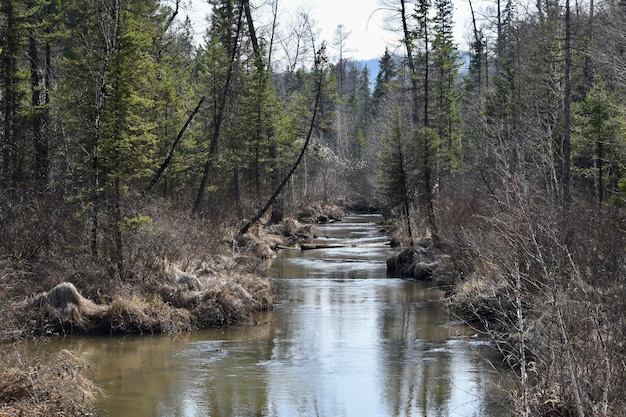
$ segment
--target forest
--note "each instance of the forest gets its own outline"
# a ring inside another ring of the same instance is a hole
[[[511,393],[517,416],[619,416],[626,410],[626,321],[626,213],[626,3],[619,1],[538,0],[532,3],[495,0],[484,10],[471,3],[471,48],[462,52],[454,38],[453,0],[380,0],[380,9],[401,41],[380,52],[379,70],[372,85],[368,69],[342,52],[350,34],[340,25],[333,44],[321,42],[314,20],[303,11],[286,24],[278,24],[282,1],[208,0],[213,10],[202,40],[193,39],[190,21],[179,18],[182,0],[4,0],[0,9],[0,293],[3,342],[33,337],[51,330],[23,312],[35,296],[69,280],[88,298],[116,306],[105,312],[73,295],[117,331],[179,331],[216,324],[182,315],[173,306],[200,302],[170,295],[161,279],[173,265],[181,269],[231,269],[247,277],[229,290],[259,294],[254,309],[271,305],[271,290],[266,282],[247,275],[263,274],[257,262],[234,266],[224,259],[229,252],[254,253],[244,235],[263,233],[260,227],[280,223],[313,206],[382,211],[405,248],[427,236],[452,255],[457,281],[447,300],[451,312],[489,335],[520,382]],[[143,318],[166,314],[169,320],[141,329],[117,321],[114,310]],[[3,365],[0,404],[11,401],[10,369]],[[237,319],[227,305],[217,312],[219,325]],[[37,409],[41,416],[62,405],[49,403]],[[81,369],[78,363],[62,369]]]

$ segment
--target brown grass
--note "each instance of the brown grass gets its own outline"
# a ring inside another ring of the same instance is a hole
[[[56,286],[50,291],[34,296],[19,304],[17,311],[22,320],[22,328],[30,334],[46,335],[65,334],[86,334],[175,333],[209,327],[250,321],[253,312],[270,308],[273,302],[273,291],[269,280],[244,273],[229,274],[224,272],[220,274],[197,276],[190,273],[171,275],[169,280],[165,280],[149,289],[142,298],[122,289],[107,304],[98,304],[84,297],[73,284],[65,282]]]
[[[191,218],[156,201],[144,207],[143,216],[150,219],[124,235],[124,264],[127,270],[121,272],[105,257],[108,247],[105,239],[102,244],[103,255],[95,258],[79,251],[88,248],[64,241],[65,234],[50,244],[47,256],[29,260],[7,257],[0,259],[0,340],[12,340],[36,335],[152,333],[175,333],[210,326],[218,326],[251,320],[252,312],[269,308],[273,300],[271,282],[263,276],[266,268],[261,259],[273,256],[271,246],[277,244],[260,228],[241,245],[234,245],[234,228],[226,226],[226,218]],[[69,237],[77,236],[67,231]]]
[[[97,391],[89,379],[90,366],[69,352],[40,356],[28,355],[18,341],[35,337],[74,334],[178,333],[205,327],[252,321],[253,312],[272,307],[275,288],[265,276],[266,266],[259,257],[271,255],[270,245],[262,246],[268,239],[260,229],[250,245],[233,247],[235,232],[233,218],[223,217],[227,210],[208,218],[189,217],[186,211],[169,206],[162,201],[149,202],[128,198],[126,213],[140,213],[143,220],[123,233],[123,270],[112,259],[116,252],[110,223],[103,217],[100,228],[97,257],[89,252],[90,225],[83,206],[54,203],[55,210],[39,210],[30,202],[0,200],[0,208],[9,207],[8,216],[0,216],[0,291],[0,342],[5,342],[6,354],[0,351],[0,417],[21,415],[48,416],[89,415]]]
[[[3,360],[0,366],[0,417],[27,416],[66,416],[93,415],[97,398],[101,391],[87,377],[93,369],[81,356],[65,350],[54,354],[32,356],[24,353],[26,349],[22,349],[15,345],[11,345],[11,351],[2,353]],[[6,350],[8,346],[4,346],[2,350]]]

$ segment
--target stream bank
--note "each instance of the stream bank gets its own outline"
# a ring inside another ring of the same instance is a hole
[[[150,417],[214,415],[229,417],[252,415],[279,417],[295,416],[386,417],[401,415],[461,415],[504,416],[507,408],[497,387],[506,383],[506,371],[499,374],[483,359],[493,353],[488,343],[459,321],[453,320],[446,313],[442,292],[427,283],[387,275],[385,261],[395,250],[384,243],[390,239],[380,231],[379,216],[348,216],[340,222],[315,225],[319,237],[310,242],[335,246],[317,250],[283,249],[272,260],[268,274],[283,289],[271,309],[254,315],[255,325],[234,325],[172,335],[160,334],[141,336],[55,338],[45,348],[49,353],[64,350],[78,351],[93,364],[97,383],[105,391],[98,404],[99,411],[118,417]]]
[[[217,229],[209,241],[201,230],[202,221],[162,217],[154,213],[152,221],[136,232],[141,238],[137,249],[145,259],[135,257],[135,261],[145,262],[126,278],[108,277],[86,262],[81,270],[82,260],[69,268],[48,262],[48,266],[18,264],[9,259],[0,262],[2,277],[0,284],[0,356],[7,359],[0,364],[0,416],[12,416],[28,410],[34,415],[86,415],[92,408],[99,389],[91,381],[90,366],[72,353],[35,356],[24,348],[23,339],[45,344],[53,337],[75,335],[176,334],[207,328],[255,323],[255,313],[273,308],[278,289],[267,276],[267,264],[261,258],[271,258],[280,245],[313,237],[313,227],[295,219],[287,219],[266,233],[260,227],[236,244],[233,235]],[[330,222],[339,220],[346,212],[337,206],[313,205],[304,209],[298,218],[303,221]],[[53,274],[57,270],[75,269],[73,274]],[[22,363],[33,363],[35,367],[24,367]],[[82,392],[80,401],[73,395]]]

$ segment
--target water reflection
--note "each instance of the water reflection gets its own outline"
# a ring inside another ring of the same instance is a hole
[[[260,326],[209,330],[171,337],[163,336],[75,339],[62,341],[63,347],[79,350],[97,366],[99,380],[108,395],[101,402],[102,409],[112,416],[400,416],[505,416],[507,410],[499,402],[502,396],[494,387],[501,378],[484,360],[491,352],[484,342],[469,337],[470,329],[449,320],[443,309],[440,292],[417,282],[385,277],[384,260],[391,252],[388,248],[342,248],[306,251],[284,251],[275,263],[276,274],[286,285],[283,300],[273,310],[258,317]],[[370,218],[359,218],[360,223],[343,223],[322,228],[327,240],[345,237],[353,242],[383,240]]]

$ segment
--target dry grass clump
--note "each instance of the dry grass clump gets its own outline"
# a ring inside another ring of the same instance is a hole
[[[279,236],[266,234],[261,228],[255,228],[250,232],[237,238],[237,250],[240,255],[247,256],[251,256],[262,259],[269,259],[277,257],[274,248],[284,244],[284,242]]]
[[[176,333],[193,330],[195,327],[191,325],[190,314],[184,309],[176,308],[162,301],[156,294],[150,299],[141,299],[134,297],[127,298],[117,297],[109,304],[102,314],[94,318],[96,325],[97,333],[124,334],[135,333],[139,334],[150,333]]]
[[[483,317],[476,309],[477,305],[490,304],[490,302],[482,303],[476,300],[497,300],[507,286],[507,282],[503,278],[500,272],[496,266],[476,260],[475,270],[464,279],[459,281],[455,287],[455,291],[447,301],[450,308],[458,315],[462,317],[466,320],[472,321],[472,316]]]
[[[249,321],[253,312],[267,309],[271,307],[274,298],[272,285],[269,280],[259,278],[249,274],[238,274],[204,275],[196,276],[188,274],[180,275],[175,285],[162,286],[158,291],[165,300],[174,307],[188,310],[193,324],[197,328],[210,327]],[[187,285],[189,281],[194,282],[193,289],[189,290]]]
[[[49,291],[33,296],[18,304],[15,316],[20,316],[22,332],[28,335],[84,334],[175,333],[209,327],[250,321],[254,312],[270,308],[274,299],[272,285],[268,279],[240,271],[237,263],[232,259],[220,259],[220,265],[196,262],[197,271],[186,272],[174,267],[165,268],[160,280],[151,281],[143,290],[143,295],[139,295],[136,289],[131,286],[121,286],[109,302],[98,304],[83,296],[72,283],[62,282]],[[223,268],[230,268],[234,272],[227,272]]]
[[[281,223],[268,226],[267,229],[270,232],[269,237],[278,241],[277,243],[281,245],[292,243],[313,238],[316,234],[315,228],[310,224],[304,224],[293,218],[286,218]]]
[[[73,284],[68,282],[64,282],[57,285],[49,291],[35,297],[25,304],[26,309],[31,310],[38,311],[37,320],[37,326],[39,330],[45,329],[45,333],[90,333],[92,325],[91,319],[100,316],[107,308],[99,305],[81,295]]]
[[[12,351],[2,353],[3,360],[0,364],[0,417],[27,416],[63,416],[94,415],[97,396],[101,393],[96,386],[88,377],[92,367],[81,356],[65,350],[54,354],[32,357],[19,352],[15,345],[11,345]]]
[[[72,283],[61,283],[49,292],[33,297],[21,305],[21,311],[24,317],[29,317],[30,333],[47,335],[64,334],[86,334],[175,333],[209,327],[249,321],[253,312],[270,308],[273,301],[272,287],[269,280],[247,274],[226,276],[222,275],[198,277],[186,273],[178,279],[161,285],[150,294],[141,298],[128,294],[119,294],[108,304],[96,304],[82,296]]]
[[[323,223],[331,221],[341,220],[346,214],[346,210],[342,207],[335,204],[322,204],[317,203],[313,204],[309,204],[302,207],[298,213],[298,220],[308,223]]]

